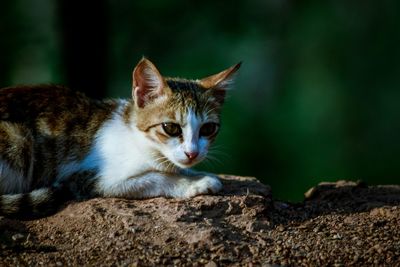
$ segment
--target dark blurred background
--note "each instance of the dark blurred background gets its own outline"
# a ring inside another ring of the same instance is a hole
[[[320,1],[256,0],[217,1],[150,0],[141,1],[14,0],[0,2],[0,86],[37,83],[60,83],[85,92],[92,97],[130,97],[131,71],[143,54],[153,61],[164,75],[198,78],[220,71],[242,60],[243,64],[237,79],[237,83],[225,105],[223,127],[213,154],[217,159],[204,164],[200,167],[212,172],[254,176],[271,185],[275,196],[282,199],[300,201],[306,189],[321,181],[333,181],[339,179],[363,180],[370,184],[399,183],[400,171],[400,47],[400,30],[399,1],[352,1],[342,0]]]

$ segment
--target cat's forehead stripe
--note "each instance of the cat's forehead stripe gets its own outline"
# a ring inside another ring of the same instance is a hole
[[[203,88],[199,85],[199,84],[194,81],[188,80],[181,80],[169,79],[166,81],[169,87],[170,88],[175,91],[176,90],[198,90]]]
[[[180,79],[174,78],[170,78],[166,80],[167,84],[172,91],[173,95],[172,101],[174,108],[179,109],[184,113],[187,108],[190,108],[198,115],[204,112],[204,109],[208,108],[204,105],[208,102],[210,95],[206,94],[206,90],[197,82],[193,80]]]

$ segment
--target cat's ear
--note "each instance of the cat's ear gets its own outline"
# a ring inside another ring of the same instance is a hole
[[[234,80],[235,74],[240,67],[242,63],[240,61],[239,63],[221,72],[207,77],[200,80],[200,84],[205,88],[207,89],[226,90],[231,86]]]
[[[226,92],[234,82],[235,75],[237,71],[240,67],[242,63],[240,61],[239,63],[221,72],[207,77],[200,80],[200,84],[206,89],[212,90],[211,91],[211,92],[217,99],[219,102],[223,103],[225,98]]]
[[[132,77],[133,75],[132,96],[138,107],[143,108],[147,104],[156,98],[163,94],[164,84],[164,80],[160,73],[153,63],[146,58],[142,58],[140,62],[136,66],[133,72]]]

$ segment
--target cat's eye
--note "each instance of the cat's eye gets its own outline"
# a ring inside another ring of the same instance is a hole
[[[200,136],[209,137],[214,135],[218,132],[219,126],[217,123],[204,123],[200,129]]]
[[[173,123],[162,123],[162,127],[165,133],[172,137],[177,137],[181,135],[182,134],[182,130],[179,124]]]

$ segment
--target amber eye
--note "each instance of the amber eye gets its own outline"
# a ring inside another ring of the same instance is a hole
[[[182,134],[182,130],[179,124],[173,123],[162,123],[162,127],[165,133],[172,137],[177,137],[181,135]]]
[[[215,135],[218,131],[219,125],[216,123],[205,123],[200,129],[200,136],[209,137]]]

